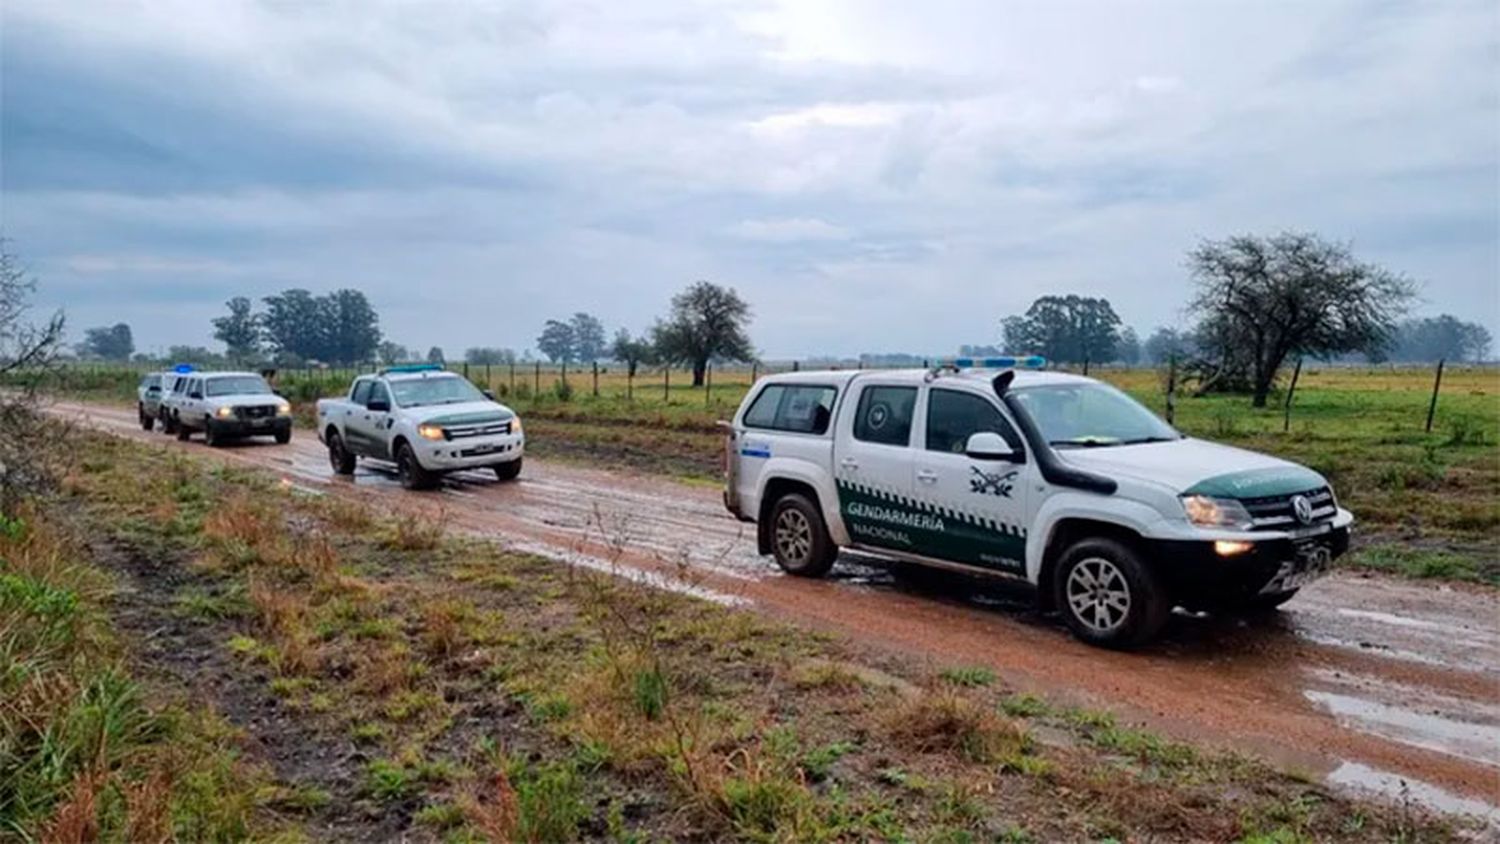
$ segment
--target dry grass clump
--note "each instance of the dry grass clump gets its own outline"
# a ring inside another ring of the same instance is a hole
[[[1029,746],[1029,739],[1023,727],[951,688],[940,687],[925,690],[908,697],[891,711],[886,720],[887,733],[894,743],[909,750],[921,753],[955,752],[974,762],[991,763],[1022,753]]]

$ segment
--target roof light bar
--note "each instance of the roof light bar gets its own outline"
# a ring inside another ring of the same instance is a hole
[[[447,368],[443,365],[434,363],[418,364],[399,365],[386,367],[380,370],[380,375],[404,373],[411,373],[435,371],[443,371]]]
[[[1003,369],[1016,368],[1041,369],[1046,366],[1046,360],[1043,356],[1033,355],[1024,357],[1016,357],[1010,356],[977,358],[971,357],[960,357],[940,360],[938,365],[958,369]]]
[[[172,371],[176,374],[188,374],[196,371],[196,367],[191,364],[183,363],[175,365]]]

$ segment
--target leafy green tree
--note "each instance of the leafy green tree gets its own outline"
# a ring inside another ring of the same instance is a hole
[[[60,310],[38,325],[27,318],[37,282],[27,274],[18,257],[10,252],[4,239],[0,237],[0,378],[5,378],[9,387],[0,393],[0,515],[13,516],[28,493],[33,493],[49,484],[59,469],[53,462],[61,458],[66,449],[37,448],[37,444],[56,435],[51,423],[38,412],[35,392],[41,373],[53,367],[62,342],[65,322]],[[30,377],[14,381],[11,377],[23,373]]]
[[[399,364],[413,359],[413,355],[407,347],[391,341],[383,341],[377,348],[377,358],[380,363],[387,365]]]
[[[573,346],[576,359],[585,362],[596,361],[604,357],[609,348],[604,327],[600,320],[590,314],[579,312],[574,314],[570,321],[573,332]]]
[[[1397,326],[1386,353],[1389,359],[1402,362],[1432,362],[1440,360],[1481,362],[1489,356],[1491,342],[1490,332],[1481,324],[1462,321],[1452,315],[1444,314],[1437,317],[1405,320]]]
[[[339,289],[321,298],[319,305],[325,316],[325,336],[321,359],[327,362],[346,364],[364,363],[374,359],[381,339],[377,315],[364,293],[353,289]]]
[[[1372,264],[1356,261],[1347,245],[1330,243],[1311,233],[1288,232],[1268,237],[1236,236],[1220,241],[1204,241],[1189,254],[1189,266],[1197,288],[1189,310],[1201,319],[1196,330],[1204,355],[1195,363],[1200,391],[1248,388],[1254,406],[1263,407],[1285,361],[1300,356],[1324,358],[1346,353],[1377,350],[1387,345],[1417,288],[1409,279]]]
[[[698,281],[672,298],[670,314],[652,328],[653,342],[661,361],[690,365],[693,373],[693,386],[703,386],[708,363],[712,360],[749,361],[755,357],[747,332],[747,327],[751,317],[749,305],[731,288],[719,286],[707,281]]]
[[[427,363],[446,364],[446,359],[444,351],[440,346],[434,346],[429,349],[426,358]]]
[[[552,362],[570,362],[576,359],[576,337],[572,323],[555,320],[547,320],[542,333],[537,339],[537,348]]]
[[[1155,365],[1166,363],[1174,357],[1185,362],[1193,346],[1193,340],[1190,334],[1170,327],[1158,327],[1143,345],[1144,358],[1149,363]]]
[[[118,323],[112,326],[87,329],[80,350],[84,355],[111,361],[128,361],[134,352],[133,336],[130,326],[124,323]]]
[[[1002,322],[1007,349],[1014,354],[1039,354],[1054,362],[1065,363],[1101,362],[1114,359],[1121,321],[1107,299],[1069,295],[1038,298],[1023,316],[1009,317]]]
[[[656,350],[651,340],[644,336],[634,338],[628,330],[622,328],[616,334],[611,347],[610,352],[613,359],[626,365],[628,376],[634,378],[641,364],[650,365],[656,361]]]
[[[1115,348],[1115,355],[1116,359],[1127,366],[1135,366],[1140,362],[1142,355],[1142,348],[1141,343],[1134,329],[1126,326],[1120,333]]]
[[[288,289],[278,294],[266,297],[262,300],[266,308],[260,319],[265,339],[278,361],[285,363],[310,360],[322,360],[326,349],[326,313],[315,296],[305,289]]]
[[[227,357],[234,361],[244,361],[257,359],[261,350],[261,328],[259,320],[252,312],[252,303],[247,297],[235,297],[225,302],[229,312],[226,316],[213,319],[214,337],[225,344]]]

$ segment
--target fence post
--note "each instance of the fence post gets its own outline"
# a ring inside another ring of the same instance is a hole
[[[752,386],[757,379],[758,375],[758,361],[753,361],[752,364],[751,381]]]
[[[1166,389],[1166,420],[1169,425],[1173,425],[1175,416],[1177,370],[1177,362],[1175,354],[1169,356],[1169,366]]]
[[[465,379],[468,380],[470,379],[470,370],[469,363],[467,360],[463,362],[462,368],[462,372]]]
[[[1089,372],[1090,363],[1089,359],[1086,355],[1083,361],[1082,371],[1082,375],[1088,376]]]
[[[540,361],[535,361],[535,372],[533,398],[534,400],[540,397]]]
[[[1444,368],[1445,359],[1440,359],[1437,367],[1433,390],[1426,419],[1425,431],[1430,434],[1434,419],[1435,410],[1438,398],[1440,386]]]
[[[512,396],[514,396],[516,385],[516,379],[515,362],[513,360],[509,362],[509,391]]]
[[[712,364],[710,361],[705,368],[705,407],[711,407],[712,373]]]
[[[592,388],[593,397],[597,398],[599,395],[599,368],[597,360],[594,361],[592,366],[593,370],[592,374],[593,380],[593,390]]]
[[[1299,357],[1296,364],[1293,377],[1291,381],[1284,405],[1284,418],[1283,433],[1289,432],[1290,416],[1290,410],[1302,367],[1303,359]]]
[[[792,363],[792,371],[796,372],[800,371],[800,362],[794,360]]]
[[[627,401],[633,402],[633,392],[634,368],[634,364],[627,364]]]
[[[567,362],[565,358],[561,363],[560,376],[561,382],[566,390],[567,380]]]
[[[491,374],[491,364],[488,362],[485,363],[485,388],[493,390],[493,386]]]
[[[670,403],[670,364],[664,366],[664,403]]]

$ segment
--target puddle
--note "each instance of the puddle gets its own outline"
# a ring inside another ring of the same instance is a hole
[[[1304,694],[1308,699],[1325,707],[1343,724],[1405,744],[1454,756],[1500,770],[1500,727],[1459,720],[1441,715],[1420,713],[1413,710],[1350,695],[1308,689]]]
[[[1500,807],[1484,801],[1460,796],[1433,785],[1353,762],[1343,762],[1327,778],[1329,784],[1359,791],[1371,792],[1392,799],[1398,804],[1404,799],[1432,810],[1448,814],[1467,815],[1483,820],[1494,830],[1500,830]]]

